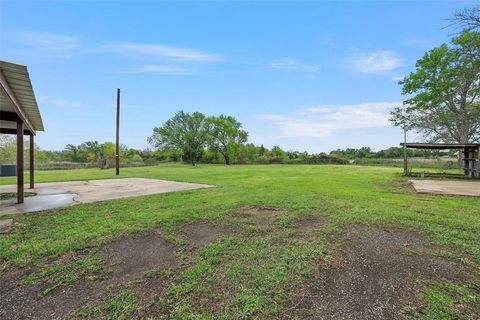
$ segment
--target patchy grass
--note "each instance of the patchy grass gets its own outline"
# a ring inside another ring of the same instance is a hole
[[[236,166],[200,165],[195,167],[168,164],[155,167],[131,168],[121,169],[122,177],[142,177],[212,184],[214,188],[160,194],[87,204],[52,210],[37,214],[14,216],[15,222],[21,226],[16,233],[0,235],[0,263],[4,268],[37,264],[45,257],[61,255],[94,247],[121,235],[159,228],[169,232],[181,224],[196,220],[226,219],[232,223],[242,227],[240,231],[201,248],[196,252],[185,253],[181,270],[171,280],[167,295],[162,301],[161,311],[175,318],[269,318],[278,314],[279,307],[289,290],[308,279],[315,264],[330,257],[328,236],[342,231],[346,225],[359,224],[422,230],[431,241],[442,248],[441,255],[453,259],[464,259],[475,271],[470,276],[478,278],[480,255],[480,198],[430,195],[418,195],[412,192],[398,168],[324,165],[254,165]],[[469,291],[447,290],[434,283],[427,283],[421,297],[425,302],[423,312],[416,315],[427,319],[453,319],[459,315],[473,318],[472,304],[476,301],[469,298],[473,291],[469,284],[447,284],[468,288]],[[127,317],[137,311],[142,292],[127,290],[107,304],[93,307],[88,311],[106,318]],[[67,171],[37,171],[37,182],[43,182],[111,178],[115,178],[113,170],[80,169]],[[286,209],[265,226],[245,223],[244,217],[230,217],[235,209],[247,205],[265,206]],[[58,286],[55,278],[63,279],[59,285],[75,281],[77,275],[82,274],[89,264],[84,265],[40,268],[29,280],[52,279],[52,287]],[[303,237],[301,232],[293,233],[293,226],[299,218],[319,215],[328,221],[322,232],[314,232]],[[162,273],[152,270],[145,273],[145,278],[154,279]],[[14,179],[6,178],[0,184],[14,183]],[[418,252],[406,252],[412,256]]]
[[[138,293],[128,288],[126,288],[117,293],[111,300],[106,303],[100,305],[89,307],[84,308],[78,311],[72,318],[85,318],[89,319],[92,318],[115,319],[129,319],[132,314],[137,311],[139,307],[136,302]]]
[[[171,285],[169,295],[165,302],[166,312],[172,314],[174,319],[207,318],[248,319],[256,316],[264,318],[268,318],[278,313],[278,305],[284,301],[288,292],[297,285],[309,277],[312,271],[312,262],[324,259],[326,255],[325,245],[319,238],[297,239],[286,240],[284,231],[254,236],[248,233],[242,235],[226,237],[222,240],[203,248],[196,258],[181,275],[179,280]]]
[[[16,199],[17,195],[16,193],[0,193],[0,201],[15,199]],[[28,197],[36,195],[36,193],[28,192],[24,192],[24,197]]]
[[[71,284],[75,282],[80,278],[85,276],[87,279],[92,281],[104,278],[108,276],[108,274],[104,268],[104,261],[103,257],[91,253],[86,255],[74,258],[73,261],[63,263],[43,264],[37,267],[39,268],[35,271],[22,278],[21,283],[25,285],[31,284],[41,279],[47,283],[47,287],[43,290],[42,295],[46,295],[57,288],[63,286]]]
[[[480,281],[476,280],[462,285],[458,285],[443,281],[433,282],[425,282],[426,289],[422,294],[423,299],[427,305],[415,316],[420,319],[474,319],[480,315]]]

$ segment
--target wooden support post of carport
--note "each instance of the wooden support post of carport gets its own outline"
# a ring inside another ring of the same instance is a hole
[[[30,172],[29,176],[30,184],[30,189],[34,189],[34,160],[35,162],[34,155],[35,150],[34,143],[34,135],[31,133],[30,132],[29,139],[30,144],[29,149],[29,162]]]
[[[24,203],[24,139],[24,126],[22,120],[17,120],[17,203]]]
[[[480,178],[480,145],[477,149],[476,155],[477,153],[477,158],[475,162],[476,170],[476,177],[479,178]]]

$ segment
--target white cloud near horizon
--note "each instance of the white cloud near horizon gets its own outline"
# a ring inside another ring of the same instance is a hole
[[[128,41],[108,42],[101,44],[91,44],[81,43],[80,38],[75,36],[56,33],[48,31],[11,31],[7,33],[8,39],[20,44],[33,48],[36,50],[47,51],[51,53],[66,53],[68,52],[97,53],[101,52],[106,53],[120,54],[129,57],[154,60],[164,59],[198,62],[219,61],[224,59],[223,55],[211,53],[201,50],[192,48],[172,46],[159,43],[140,43]]]
[[[399,57],[395,51],[387,50],[373,50],[375,51],[356,53],[351,59],[351,64],[354,70],[361,73],[382,73],[394,70],[404,65],[403,59]]]
[[[123,73],[130,73],[137,74],[148,73],[152,74],[175,75],[187,75],[191,74],[191,72],[188,68],[180,67],[169,65],[144,65],[146,66],[136,67],[138,68],[133,68],[123,71]]]
[[[39,50],[50,51],[70,51],[79,48],[80,44],[80,39],[74,36],[64,35],[46,31],[12,31],[7,33],[8,38],[13,40],[18,43],[32,47],[33,47]]]
[[[40,96],[38,99],[41,103],[44,102],[47,104],[50,104],[55,106],[68,108],[73,107],[78,107],[80,104],[77,102],[64,99],[60,98],[54,98],[46,96]]]
[[[395,107],[401,104],[401,102],[368,102],[357,104],[335,106],[331,105],[318,106],[304,109],[296,113],[290,114],[265,114],[257,115],[258,119],[269,121],[279,128],[284,138],[299,137],[328,137],[338,131],[356,129],[365,129],[389,126],[389,112]]]
[[[277,59],[273,61],[268,65],[268,68],[276,70],[293,71],[312,73],[318,72],[321,66],[313,64],[308,64],[300,61],[296,59]]]
[[[140,57],[154,59],[164,59],[166,58],[175,60],[194,61],[216,61],[223,60],[223,55],[209,53],[199,50],[190,48],[178,47],[155,43],[151,44],[145,43],[138,43],[125,41],[123,42],[114,42],[108,43],[99,47],[98,50],[108,52],[120,54],[131,55],[136,57]]]

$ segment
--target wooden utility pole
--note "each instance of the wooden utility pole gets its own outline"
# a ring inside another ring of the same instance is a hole
[[[117,88],[117,104],[116,123],[116,149],[115,153],[116,169],[116,174],[118,177],[119,173],[120,166],[119,151],[119,135],[120,115],[120,90],[121,89]]]

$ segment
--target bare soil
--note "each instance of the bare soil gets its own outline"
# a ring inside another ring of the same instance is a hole
[[[246,222],[252,225],[256,226],[260,226],[260,227],[272,224],[276,216],[287,211],[286,209],[282,208],[264,206],[254,205],[246,205],[236,209],[235,216],[241,218],[245,218]]]
[[[316,216],[309,216],[311,217],[306,217],[297,221],[294,225],[294,228],[301,232],[301,233],[310,231],[316,229],[320,227],[324,224],[325,220],[320,217]]]
[[[135,234],[112,242],[102,247],[100,253],[109,258],[110,263],[115,264],[112,273],[113,278],[119,278],[128,279],[134,275],[141,276],[144,272],[152,269],[156,267],[167,268],[172,268],[176,266],[177,262],[177,258],[175,254],[176,249],[174,244],[164,239],[163,233],[156,231],[143,234]]]
[[[394,230],[372,229],[357,226],[350,228],[335,255],[335,259],[330,266],[319,265],[315,278],[293,295],[285,306],[283,311],[285,318],[316,319],[400,319],[406,306],[418,304],[416,293],[420,289],[418,279],[445,279],[457,282],[465,279],[464,266],[450,260],[423,253],[411,254],[411,252],[430,252],[431,246],[416,232]]]
[[[179,268],[177,255],[180,248],[166,239],[161,231],[156,230],[146,233],[141,233],[124,236],[100,247],[96,252],[105,257],[106,263],[105,269],[112,269],[107,279],[92,281],[84,278],[80,279],[73,284],[55,289],[46,296],[42,296],[42,292],[49,286],[45,281],[39,281],[30,285],[24,285],[20,283],[22,277],[34,271],[34,268],[12,268],[0,281],[0,319],[53,319],[60,318],[88,305],[97,305],[108,300],[135,278],[133,288],[142,293],[139,301],[145,300],[145,305],[149,305],[136,316],[142,317],[155,314],[158,309],[158,303],[150,303],[154,301],[159,301],[166,292],[172,279],[168,279],[161,271],[169,271],[174,274]],[[187,249],[195,250],[235,231],[235,227],[211,222],[193,222],[182,227],[179,233],[182,239],[187,241]],[[78,254],[68,253],[57,259],[45,258],[43,262],[50,265],[66,264],[73,261]],[[154,270],[161,272],[149,277],[144,274]]]
[[[418,305],[416,294],[420,289],[419,279],[445,279],[456,282],[464,281],[463,265],[448,259],[427,254],[435,248],[418,233],[404,230],[387,230],[357,226],[348,229],[335,250],[335,260],[329,264],[320,261],[314,277],[295,291],[281,308],[279,318],[320,319],[399,319],[407,305]],[[238,227],[213,221],[202,221],[186,224],[179,229],[178,236],[186,242],[182,247],[167,240],[160,230],[124,236],[98,248],[97,253],[104,256],[111,271],[108,279],[92,281],[82,278],[72,285],[61,287],[42,297],[41,293],[48,285],[41,280],[31,285],[20,285],[20,279],[34,268],[12,268],[0,281],[0,319],[53,319],[62,317],[86,306],[102,304],[136,278],[133,289],[140,293],[139,304],[145,306],[135,317],[158,316],[161,311],[159,305],[175,276],[181,269],[177,256],[184,249],[192,255],[197,249],[238,231]],[[248,225],[268,227],[272,225],[276,216],[285,212],[285,209],[261,206],[244,206],[237,209],[232,217]],[[292,237],[310,234],[324,225],[325,220],[317,216],[308,216],[291,223]],[[53,261],[46,259],[48,264],[65,264],[75,259],[75,254],[70,253]],[[169,270],[169,275],[160,273],[150,277],[144,273],[151,270]]]
[[[143,278],[143,272],[156,268],[175,268],[177,264],[176,249],[173,244],[165,240],[160,232],[156,231],[148,233],[129,235],[102,246],[99,250],[100,254],[104,255],[112,270],[109,278],[102,280],[91,281],[83,278],[71,285],[59,288],[44,296],[40,295],[48,286],[45,282],[39,281],[31,285],[23,285],[19,282],[24,275],[34,270],[20,269],[12,270],[0,280],[0,319],[54,319],[65,315],[85,305],[92,303],[96,304],[104,301],[118,291],[120,286],[127,283],[134,275],[147,284],[153,281]],[[71,254],[65,256],[52,263],[58,264],[70,259]],[[167,287],[156,284],[159,290],[163,290]]]
[[[217,223],[207,222],[195,222],[186,225],[182,228],[181,235],[182,239],[186,240],[190,247],[195,249],[200,247],[214,242],[220,238],[234,233],[236,229],[232,226]]]

